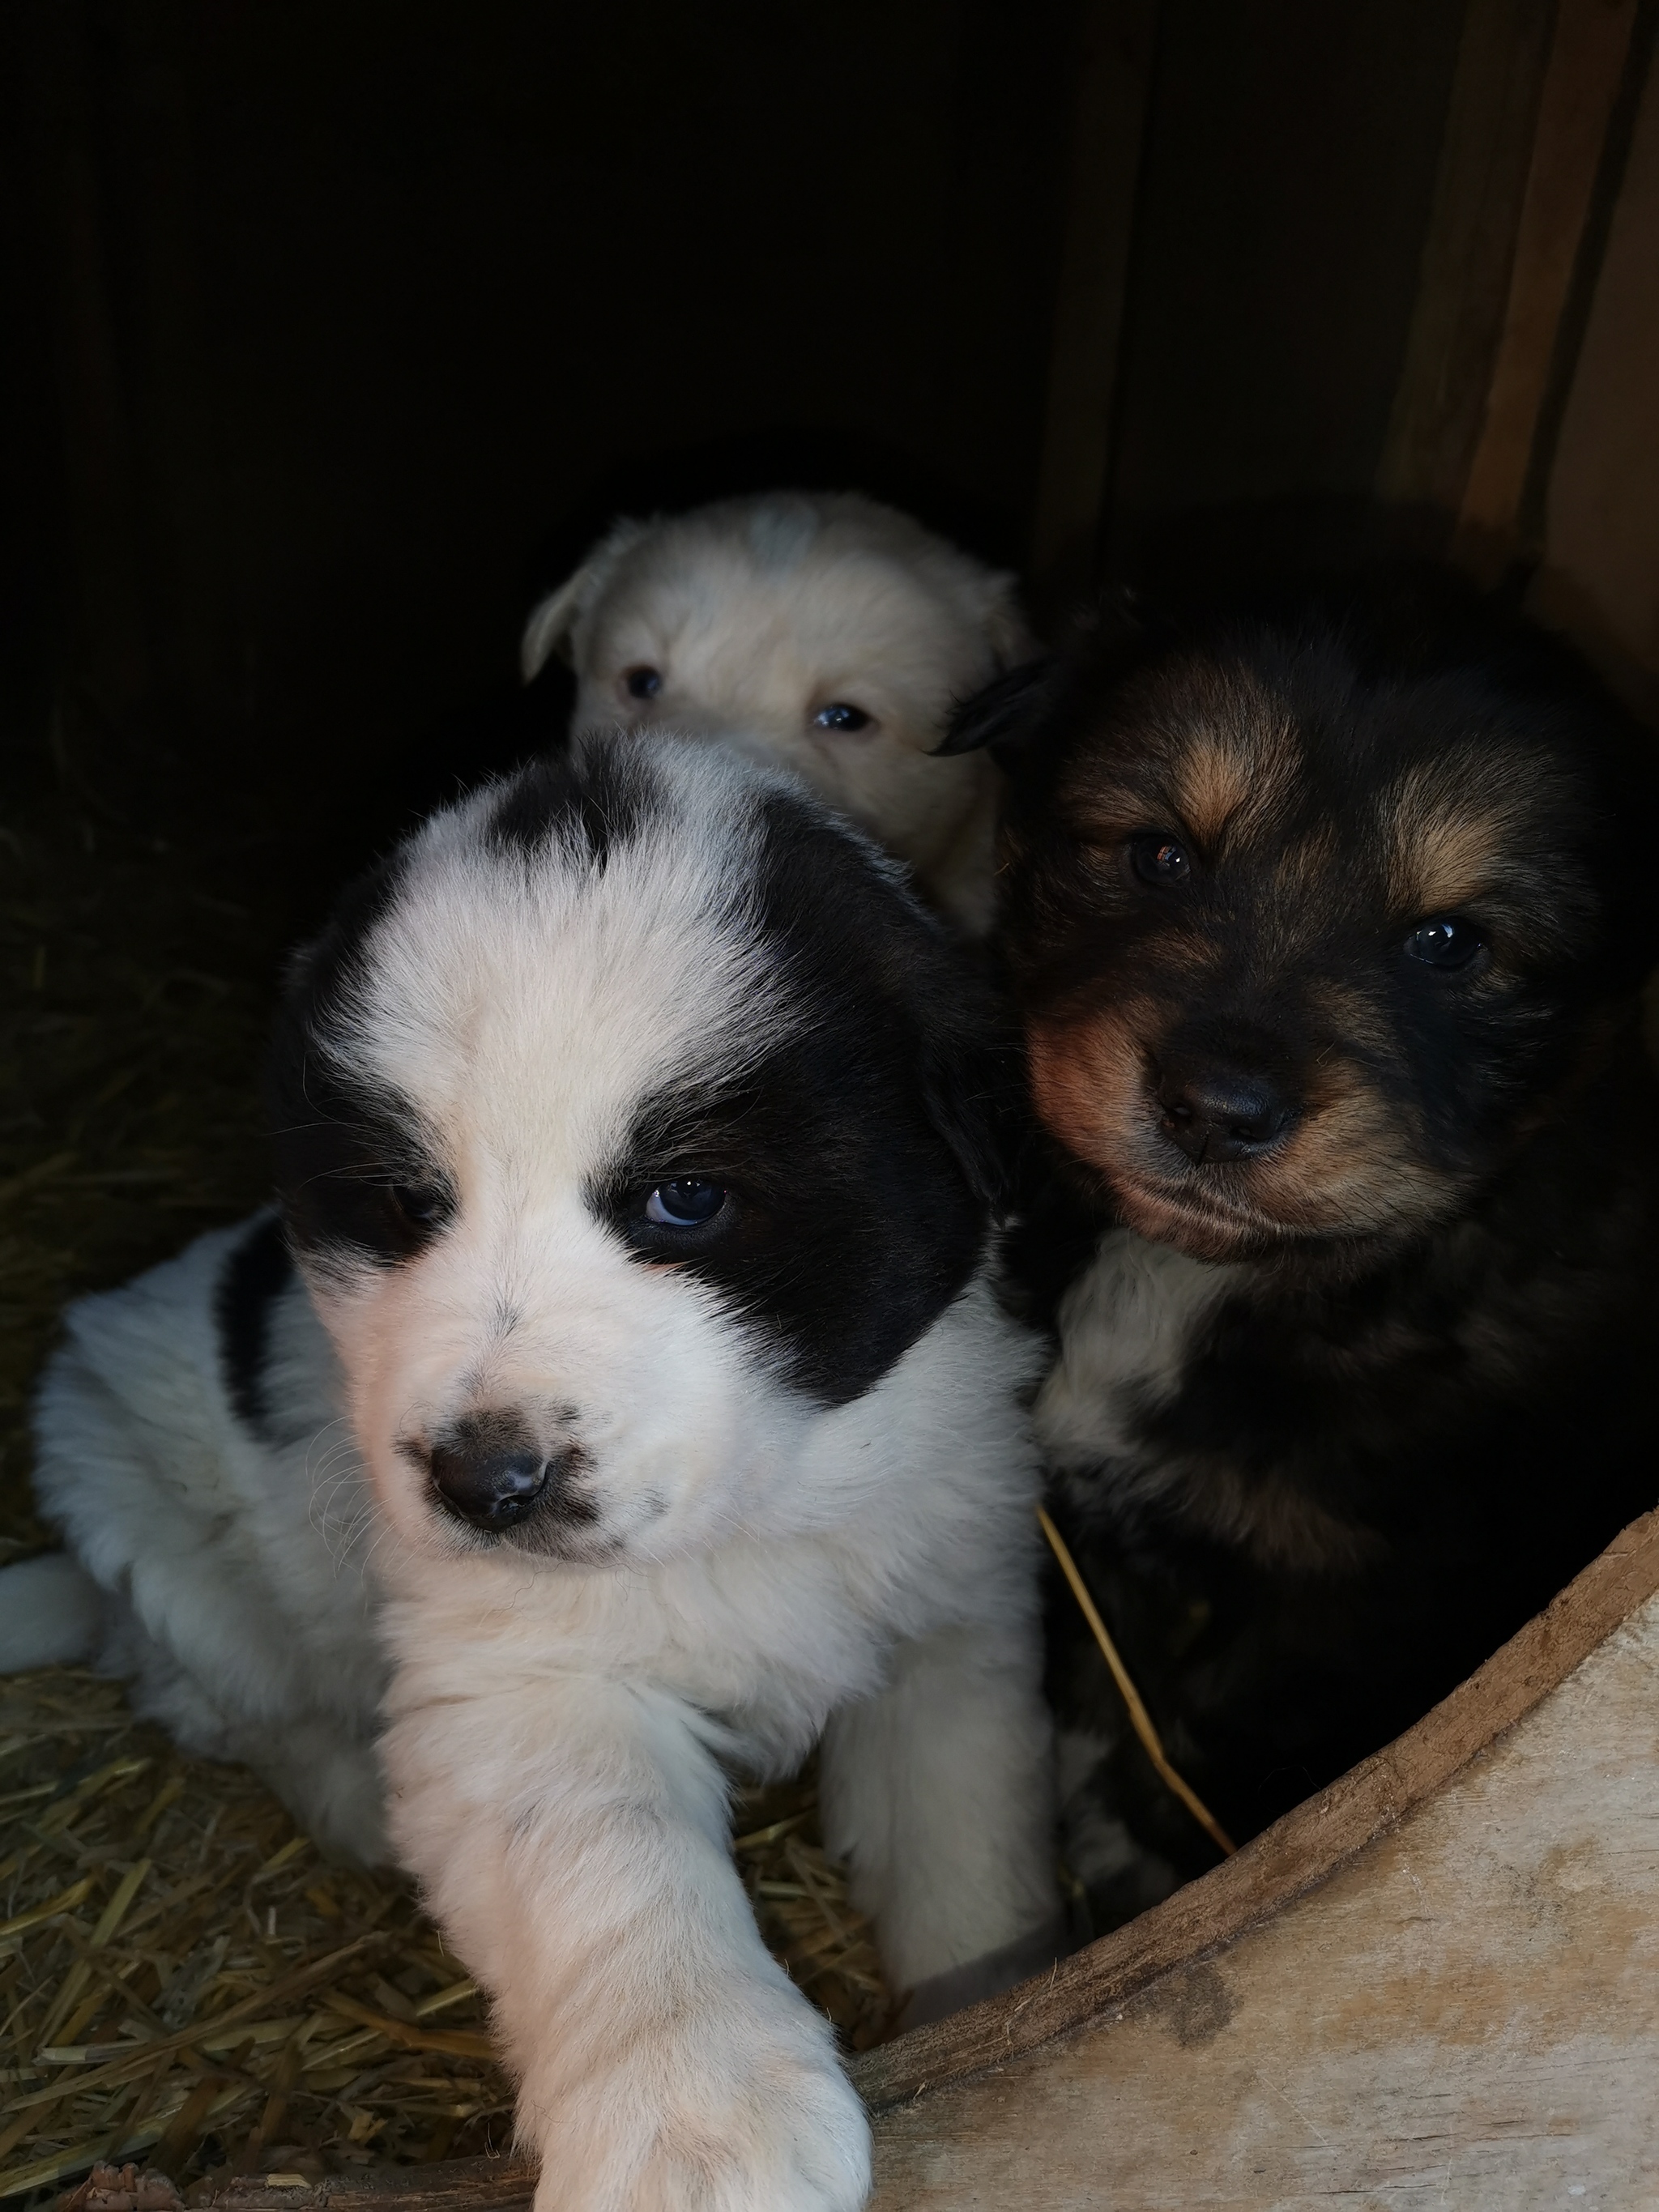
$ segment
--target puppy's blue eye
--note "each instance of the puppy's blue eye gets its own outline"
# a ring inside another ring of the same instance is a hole
[[[1136,873],[1147,883],[1166,885],[1185,881],[1191,874],[1191,861],[1185,846],[1177,839],[1164,832],[1150,832],[1136,836],[1130,842],[1131,860]]]
[[[811,718],[814,726],[844,733],[858,732],[868,726],[872,718],[866,712],[848,702],[834,702],[818,710]]]
[[[1437,917],[1419,925],[1407,937],[1404,949],[1411,957],[1442,971],[1464,968],[1483,950],[1485,942],[1475,925],[1457,917]]]
[[[720,1211],[727,1198],[725,1188],[714,1182],[693,1176],[666,1181],[651,1191],[646,1201],[645,1218],[653,1224],[675,1229],[692,1229],[708,1224]]]
[[[446,1192],[436,1183],[392,1184],[390,1194],[398,1210],[412,1224],[424,1225],[435,1221],[446,1209]]]
[[[649,665],[638,665],[625,671],[623,678],[623,687],[629,696],[637,699],[647,699],[655,696],[662,687],[662,679],[659,671]]]

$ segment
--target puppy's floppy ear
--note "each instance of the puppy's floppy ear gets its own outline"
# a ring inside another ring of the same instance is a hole
[[[1036,728],[1058,686],[1059,664],[1052,655],[1011,669],[953,709],[945,741],[933,750],[935,757],[952,757],[988,746],[998,749],[1016,748]]]
[[[1004,1013],[977,975],[935,978],[941,988],[918,1008],[922,1088],[930,1118],[951,1151],[974,1196],[993,1213],[1000,1214],[1012,1202],[1028,1124],[1024,1052],[1012,1017]]]
[[[520,641],[520,668],[525,684],[532,681],[555,653],[568,664],[572,663],[571,635],[577,619],[594,595],[590,563],[577,571],[554,592],[538,603],[528,616]]]
[[[651,526],[633,518],[620,519],[570,577],[532,608],[520,640],[520,666],[524,683],[530,684],[555,653],[574,668],[576,665],[575,634],[581,619],[597,602],[622,559]]]

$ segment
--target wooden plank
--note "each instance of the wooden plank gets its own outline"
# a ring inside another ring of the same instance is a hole
[[[1585,236],[1611,120],[1624,78],[1638,12],[1638,0],[1559,0],[1518,231],[1506,308],[1480,431],[1464,489],[1454,547],[1455,558],[1486,580],[1496,581],[1518,548],[1522,516],[1542,411],[1555,364],[1562,323]]]
[[[1553,17],[1550,0],[1468,0],[1429,228],[1402,368],[1376,477],[1377,495],[1389,502],[1437,507],[1451,520],[1458,514],[1480,431],[1506,307]]]
[[[1088,586],[1091,580],[1106,492],[1133,228],[1152,68],[1159,0],[1088,0],[1081,11],[1066,214],[1050,347],[1049,372],[1030,564],[1039,613]]]
[[[1183,1966],[1084,2033],[955,2088],[891,2112],[878,2124],[878,2212],[1060,2212],[1108,2203],[1117,2212],[1200,2204],[1249,2212],[1308,2212],[1340,2204],[1400,2212],[1519,2212],[1659,2204],[1659,2142],[1652,2125],[1659,2060],[1659,1602],[1654,1599],[1460,1777],[1341,1868],[1328,1883],[1233,1943]]]
[[[215,2191],[209,2202],[240,2212],[515,2212],[530,2203],[535,2191],[536,2168],[523,2159],[506,2157],[448,2161],[416,2167],[393,2167],[331,2176],[312,2185],[263,2174],[239,2177]]]
[[[1608,234],[1548,480],[1544,565],[1534,583],[1530,606],[1544,621],[1572,635],[1638,710],[1659,726],[1659,70],[1650,66],[1621,192],[1609,222]]]

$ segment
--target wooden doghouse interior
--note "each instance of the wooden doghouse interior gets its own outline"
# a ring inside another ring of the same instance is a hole
[[[409,811],[546,736],[562,701],[516,690],[515,641],[526,605],[611,514],[784,481],[862,483],[1023,571],[1045,621],[1090,584],[1163,556],[1196,513],[1268,502],[1341,533],[1376,500],[1483,578],[1528,568],[1532,605],[1574,635],[1639,709],[1659,717],[1659,94],[1651,0],[1038,0],[1018,11],[969,0],[688,11],[644,0],[606,10],[216,5],[196,0],[21,0],[0,19],[0,922],[9,987],[0,1204],[13,1285],[0,1386],[0,1559],[33,1548],[24,1420],[27,1383],[64,1297],[115,1281],[264,1194],[252,1080],[277,955]],[[1042,2072],[1044,2046],[1166,1986],[1218,2179],[1231,2124],[1268,2075],[1203,2073],[1203,1960],[1338,1866],[1307,1850],[1308,1808],[1255,1845],[1249,1911],[1230,1867],[1138,1923],[1073,1963],[1060,1997],[1018,1993],[994,2017],[865,2058],[892,2204],[1036,2204],[1042,2135],[961,2087],[1002,2053]],[[84,2137],[28,2120],[54,2069],[9,2042],[0,2082],[0,2185],[57,2188]],[[1407,2185],[1355,2155],[1227,2184],[1241,2205]],[[58,1892],[91,1879],[58,1957],[66,1973],[137,1858],[110,1833],[84,1869],[47,1854]],[[169,2142],[185,2174],[245,2163],[264,2091],[217,2137],[212,2096]],[[1528,1708],[1510,1692],[1450,1737],[1424,1803]],[[50,1896],[15,1891],[32,1812],[0,1806],[1,1923]],[[1650,1588],[1620,1587],[1578,1613],[1566,1680]],[[519,2201],[522,2176],[445,2178],[447,2202]],[[1588,2096],[1577,2122],[1593,2182],[1613,2104]],[[1,1925],[0,2017],[21,2012],[21,1948]],[[1468,2203],[1528,2203],[1490,2159]],[[1042,2124],[1105,2094],[1085,2064]],[[1659,1894],[1659,1868],[1632,1850],[1632,1896]],[[96,1766],[83,1742],[54,1765],[77,1784]],[[1174,2183],[1146,2148],[1145,2203]],[[963,2143],[1000,2142],[976,2182]],[[1522,2003],[1492,1984],[1487,2027]]]

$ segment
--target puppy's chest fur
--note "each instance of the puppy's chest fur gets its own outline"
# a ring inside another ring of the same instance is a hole
[[[1511,1239],[1492,1220],[1459,1223],[1406,1262],[1358,1282],[1293,1288],[1250,1264],[1208,1264],[1113,1228],[1060,1308],[1060,1356],[1038,1403],[1038,1425],[1051,1467],[1085,1520],[1104,1514],[1128,1540],[1212,1540],[1232,1547],[1265,1571],[1340,1576],[1463,1533],[1461,1522],[1546,1474],[1569,1437],[1610,1443],[1632,1417],[1629,1358],[1639,1351],[1654,1305],[1646,1250],[1651,1212],[1644,1189],[1625,1188],[1556,1242]]]
[[[1036,1406],[1056,1509],[1162,1726],[1230,1825],[1247,1834],[1400,1730],[1481,1661],[1655,1497],[1643,1376],[1656,1324],[1650,1179],[1639,1151],[1610,1163],[1565,1133],[1534,1147],[1523,1173],[1417,1250],[1357,1279],[1299,1287],[1255,1265],[1203,1263],[1111,1227],[1060,1304],[1060,1356]],[[1121,1706],[1073,1607],[1052,1607],[1051,1686],[1064,1723],[1109,1741],[1120,1734]]]

